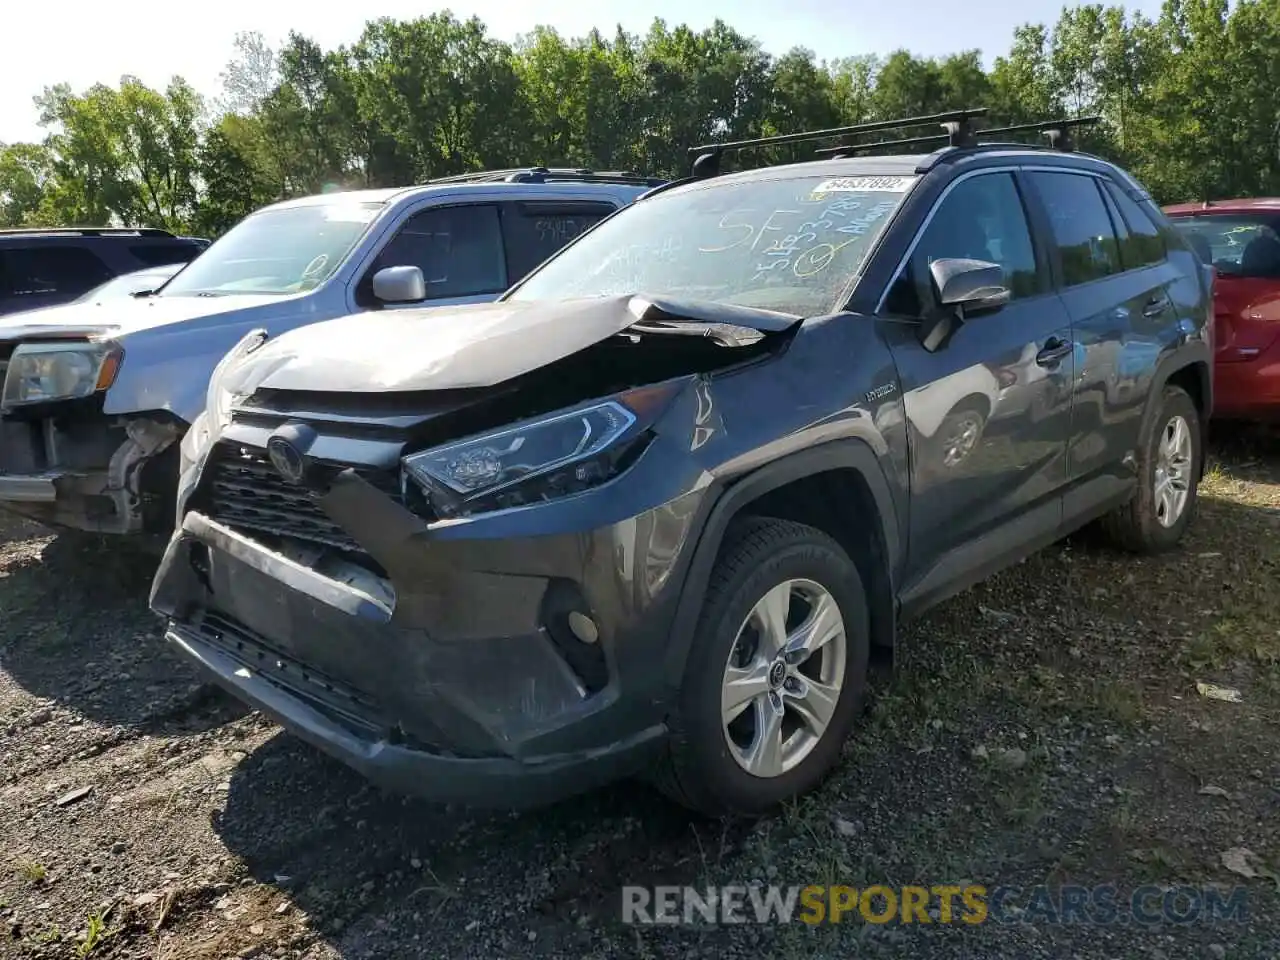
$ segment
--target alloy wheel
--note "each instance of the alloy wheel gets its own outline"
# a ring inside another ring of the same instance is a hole
[[[840,698],[846,666],[847,646],[844,622],[837,601],[825,587],[809,579],[793,579],[774,586],[754,605],[739,629],[725,669],[722,684],[722,717],[724,733],[731,754],[742,770],[761,778],[777,777],[797,767],[818,744],[830,724]]]
[[[1155,468],[1153,501],[1158,522],[1167,529],[1177,523],[1185,510],[1189,496],[1192,466],[1192,438],[1190,429],[1183,416],[1175,415],[1166,423],[1159,440]]]

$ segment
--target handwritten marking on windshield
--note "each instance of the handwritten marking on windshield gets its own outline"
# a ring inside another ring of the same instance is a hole
[[[801,225],[797,232],[772,243],[763,252],[766,259],[757,265],[752,281],[766,280],[788,270],[799,279],[812,278],[827,269],[840,251],[868,233],[873,225],[897,206],[895,201],[883,201],[863,211],[863,200],[845,198],[829,202],[818,217]],[[830,241],[817,242],[820,234],[833,232],[852,236],[848,239],[838,243]]]
[[[744,209],[728,212],[722,217],[717,226],[721,229],[728,230],[743,231],[736,240],[725,245],[716,247],[698,247],[700,253],[715,253],[724,252],[751,242],[751,249],[755,250],[767,232],[780,232],[784,227],[774,223],[775,218],[798,215],[799,210],[776,209],[768,215],[763,224],[758,227],[751,222],[742,222],[742,218],[756,211]],[[737,222],[731,222],[731,218],[738,218]]]

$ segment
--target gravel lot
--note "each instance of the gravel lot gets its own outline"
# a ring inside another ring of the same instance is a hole
[[[145,604],[149,565],[8,520],[0,526],[0,956],[219,959],[234,957],[794,957],[911,956],[952,957],[1280,957],[1280,500],[1280,437],[1249,433],[1218,442],[1194,532],[1180,552],[1152,561],[1109,552],[1083,533],[956,599],[907,629],[895,676],[878,681],[873,706],[840,771],[819,794],[757,825],[698,821],[641,787],[627,785],[523,816],[479,814],[389,797],[210,688],[165,649]],[[1007,925],[632,927],[619,923],[620,885],[752,883],[936,884],[963,880],[995,884],[1246,884],[1250,896],[1248,921],[1177,927]],[[1247,847],[1253,879],[1226,870],[1222,853]],[[1237,689],[1241,703],[1205,698],[1197,680]]]

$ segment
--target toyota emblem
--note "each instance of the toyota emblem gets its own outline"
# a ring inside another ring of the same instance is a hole
[[[291,483],[298,484],[303,482],[307,471],[307,452],[315,439],[315,431],[306,424],[289,423],[285,425],[275,432],[267,441],[267,454],[272,464],[282,478]]]

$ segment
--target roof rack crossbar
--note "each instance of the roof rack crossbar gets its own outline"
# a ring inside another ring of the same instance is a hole
[[[871,122],[849,126],[723,143],[710,143],[689,148],[688,155],[695,156],[711,151],[730,152],[753,147],[800,142],[907,127],[958,122],[985,115],[987,108],[975,108],[930,115]]]
[[[709,143],[689,148],[688,153],[693,159],[693,176],[698,177],[714,176],[719,170],[719,162],[724,153],[759,147],[807,142],[881,131],[938,124],[947,128],[950,136],[962,139],[967,136],[969,121],[986,114],[986,108],[973,108],[930,115],[900,118],[826,129],[721,143]]]
[[[815,151],[817,155],[834,157],[849,156],[865,151],[878,150],[888,148],[926,146],[931,144],[950,145],[951,135],[946,133],[938,135],[932,135],[884,141],[873,141],[822,148]]]
[[[850,156],[869,151],[891,148],[937,145],[966,148],[1016,147],[1023,149],[1051,149],[1067,152],[1074,150],[1074,142],[1070,135],[1071,130],[1078,127],[1094,125],[1101,121],[1099,116],[1086,117],[1054,120],[977,130],[973,132],[966,143],[957,144],[955,134],[934,135],[887,141],[873,141],[822,148],[814,152],[819,155],[837,157]],[[985,140],[988,136],[1038,132],[1046,135],[1049,142],[1045,145],[1020,143],[1012,141],[1002,142]]]

